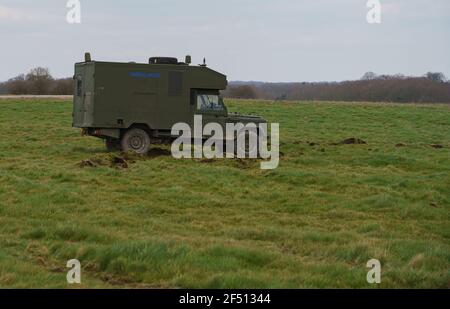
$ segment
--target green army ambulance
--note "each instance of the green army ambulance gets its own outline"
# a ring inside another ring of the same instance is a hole
[[[171,128],[176,123],[184,122],[192,127],[195,115],[202,115],[203,125],[212,122],[219,123],[225,132],[225,123],[253,123],[257,124],[267,122],[259,116],[246,116],[228,113],[219,92],[227,87],[226,76],[209,68],[205,64],[199,65],[190,65],[190,56],[186,56],[186,62],[178,62],[177,58],[161,57],[153,57],[149,59],[149,63],[119,63],[95,61],[91,60],[90,54],[86,53],[84,62],[75,63],[73,107],[73,127],[82,128],[84,134],[104,139],[109,150],[133,151],[142,154],[147,152],[152,141],[170,141],[178,136],[171,136]]]

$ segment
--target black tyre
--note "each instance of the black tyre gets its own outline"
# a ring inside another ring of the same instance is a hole
[[[121,140],[108,138],[106,139],[105,140],[105,144],[108,151],[111,152],[119,151],[121,150],[120,141]]]
[[[132,128],[127,131],[123,136],[121,140],[121,145],[122,151],[131,151],[140,154],[145,154],[149,151],[150,140],[149,136],[146,131],[138,128]]]

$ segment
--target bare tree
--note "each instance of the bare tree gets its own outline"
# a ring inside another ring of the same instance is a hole
[[[257,97],[257,94],[255,90],[252,86],[248,85],[240,85],[238,86],[232,86],[227,89],[227,94],[225,95],[232,98],[249,99],[253,99]]]
[[[426,78],[430,80],[435,82],[439,82],[443,83],[447,81],[447,79],[445,75],[441,72],[429,72],[425,74]]]
[[[69,95],[73,94],[74,88],[74,80],[71,78],[65,78],[63,79],[58,79],[53,82],[54,86],[51,92],[56,95]]]
[[[8,92],[8,93],[17,95],[22,94],[28,94],[28,90],[27,83],[25,79],[25,76],[26,75],[22,74],[10,79],[6,82],[6,88]]]
[[[377,77],[376,73],[372,72],[367,72],[362,76],[361,80],[373,80],[377,78]]]
[[[409,77],[401,74],[389,75],[380,75],[373,79],[373,74],[367,74],[366,78],[354,81],[334,82],[300,83],[251,83],[247,84],[240,82],[236,84],[231,82],[228,89],[223,96],[239,98],[248,97],[239,91],[242,87],[246,85],[255,89],[258,98],[274,100],[285,98],[289,100],[320,100],[343,101],[366,101],[389,102],[405,102],[450,103],[450,83],[444,82],[445,76],[441,75],[426,77]]]
[[[36,94],[40,95],[49,93],[53,79],[49,72],[49,68],[38,67],[31,70],[26,76],[26,80],[29,84],[31,88],[30,91],[31,94]]]

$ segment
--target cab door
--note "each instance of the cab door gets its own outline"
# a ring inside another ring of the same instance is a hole
[[[225,134],[226,117],[228,113],[226,108],[223,104],[219,95],[218,91],[204,90],[193,90],[191,93],[191,105],[193,105],[194,113],[196,115],[202,115],[202,124],[203,128],[207,123],[217,123],[221,125]]]

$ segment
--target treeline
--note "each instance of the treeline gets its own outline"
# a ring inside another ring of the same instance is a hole
[[[0,83],[0,94],[30,95],[69,95],[73,94],[73,78],[54,79],[47,68],[38,67],[33,69],[27,74],[22,74],[10,79],[6,82]]]
[[[316,100],[339,101],[361,101],[415,103],[450,103],[450,83],[442,73],[428,73],[420,77],[409,77],[401,75],[377,75],[371,72],[367,72],[360,80],[339,82],[295,83],[273,83],[251,82],[231,82],[228,87],[223,93],[224,97],[234,98],[280,100]]]
[[[443,73],[430,72],[421,77],[411,77],[400,75],[377,75],[372,72],[367,72],[360,80],[337,82],[270,83],[258,82],[230,82],[228,88],[221,93],[226,97],[232,98],[253,99],[284,100],[315,100],[338,101],[362,101],[416,103],[450,103],[450,83]],[[0,84],[0,94],[63,95],[73,95],[73,78],[54,79],[47,68],[38,67],[31,70],[26,74],[19,75]]]

